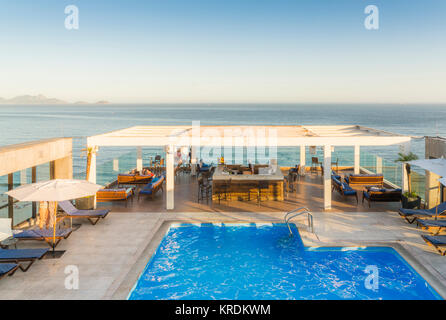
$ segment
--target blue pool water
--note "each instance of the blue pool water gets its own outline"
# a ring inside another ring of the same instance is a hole
[[[287,226],[282,224],[216,225],[210,224],[194,225],[188,224],[171,227],[161,243],[157,251],[146,267],[129,296],[129,300],[150,299],[391,299],[437,299],[441,298],[419,274],[392,248],[384,247],[352,248],[316,248],[304,247],[297,230],[293,225],[295,237],[290,237]],[[370,281],[370,273],[365,272],[368,266],[377,272],[377,287],[369,286],[376,282]]]

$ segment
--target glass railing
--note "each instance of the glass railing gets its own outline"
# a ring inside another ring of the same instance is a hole
[[[27,220],[32,217],[32,202],[22,202],[14,201],[13,208],[13,224],[16,225],[22,222]],[[8,176],[2,176],[0,179],[0,218],[8,218],[8,197],[5,193],[8,189]],[[13,188],[16,188],[22,185],[32,183],[32,169],[28,168],[22,172],[17,172],[13,173]],[[37,181],[43,181],[49,179],[49,164],[45,164],[43,165],[37,166],[37,175],[36,177]]]
[[[97,167],[97,184],[105,185],[116,180],[118,173],[124,173],[136,168],[136,148],[132,148],[111,150],[107,148],[102,148],[98,154]],[[402,164],[377,155],[373,150],[370,152],[361,147],[360,158],[360,167],[374,173],[383,173],[384,179],[398,186],[402,185]],[[255,160],[250,162],[257,163],[267,163],[271,155],[263,150],[248,153],[246,149],[241,151],[234,148],[232,152],[232,158],[225,153],[225,159],[226,163],[241,163],[247,165],[250,158]],[[293,147],[279,147],[277,150],[278,165],[284,167],[294,166],[300,162],[300,149]],[[339,167],[352,167],[354,164],[354,150],[350,147],[335,147],[332,151],[332,163],[334,167],[337,163]],[[424,171],[413,168],[413,173],[411,177],[412,183],[412,189],[424,199],[424,182],[425,180]],[[150,158],[154,159],[156,155],[161,155],[164,159],[165,155],[163,148],[143,148],[143,166],[150,166]],[[312,157],[317,157],[320,162],[323,162],[323,148],[321,147],[311,150],[308,146],[306,149],[306,165],[311,167]],[[222,153],[215,150],[209,152],[210,148],[202,149],[201,158],[206,163],[212,163],[216,164],[218,158]],[[85,170],[78,174],[78,178],[85,178]],[[390,158],[394,152],[389,152],[385,156]]]

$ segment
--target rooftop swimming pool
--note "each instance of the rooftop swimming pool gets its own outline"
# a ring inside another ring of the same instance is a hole
[[[441,299],[440,295],[391,247],[341,248],[304,247],[296,227],[292,225],[294,236],[290,237],[286,224],[182,224],[171,226],[129,295],[129,300],[154,299],[252,299],[256,300],[275,299]]]

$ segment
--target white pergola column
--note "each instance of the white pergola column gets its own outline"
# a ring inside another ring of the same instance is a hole
[[[137,147],[137,156],[136,167],[137,171],[141,172],[143,168],[142,151],[142,147]]]
[[[96,165],[96,152],[92,152],[91,154],[90,167],[89,179],[88,180],[89,182],[96,183],[97,176]]]
[[[381,174],[383,172],[382,169],[382,157],[377,156],[376,159],[376,172],[377,174]]]
[[[405,163],[403,163],[402,166],[402,189],[403,193],[408,191],[409,185],[408,181],[408,177],[405,165]]]
[[[331,191],[331,161],[332,163],[331,146],[329,145],[325,145],[324,148],[324,165],[323,182],[324,192],[323,190],[324,196],[324,210],[331,209],[332,192]]]
[[[299,173],[303,174],[305,173],[306,157],[306,147],[305,145],[301,145],[300,148],[300,164],[301,172]]]
[[[197,148],[195,146],[191,146],[191,175],[194,176],[196,175],[197,171],[196,169],[197,165]]]
[[[166,146],[166,209],[169,210],[173,210],[174,208],[174,179],[175,181],[174,172],[174,148],[171,144],[170,146]]]
[[[360,172],[360,147],[359,145],[355,145],[354,148],[354,174],[359,174]]]

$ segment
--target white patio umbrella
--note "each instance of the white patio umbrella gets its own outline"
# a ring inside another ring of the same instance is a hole
[[[425,159],[415,160],[407,162],[408,164],[417,166],[443,177],[446,177],[446,159],[442,158],[438,158],[440,159]]]
[[[75,199],[95,195],[98,190],[102,188],[102,186],[83,180],[55,179],[21,186],[15,189],[6,192],[6,194],[20,201],[42,201],[55,202],[56,209],[54,214],[57,215],[57,202]],[[54,247],[56,234],[56,216],[53,225],[53,251]]]
[[[442,177],[444,178],[438,180],[444,185],[443,181],[446,177],[446,159],[442,158],[436,159],[423,159],[410,161],[408,162],[410,165],[414,165],[422,168]],[[440,198],[440,191],[441,189],[439,185],[438,197],[438,201]],[[438,213],[438,208],[437,206],[435,219],[437,219]]]
[[[11,222],[12,219],[8,218],[4,218],[0,219],[0,242],[11,237],[12,237]]]
[[[437,180],[444,186],[446,186],[446,177],[445,178],[441,178]]]

